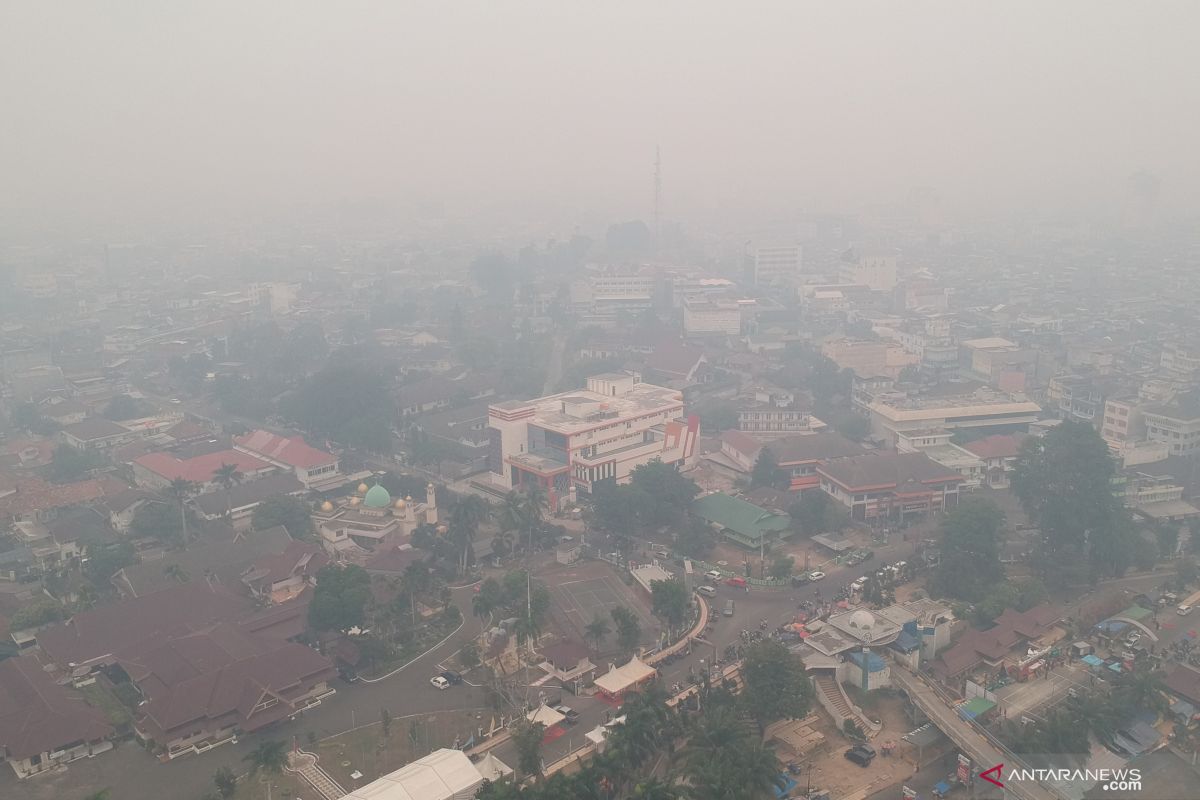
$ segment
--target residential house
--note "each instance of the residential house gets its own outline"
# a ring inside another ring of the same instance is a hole
[[[791,529],[791,519],[786,515],[769,511],[742,499],[718,492],[700,496],[693,502],[691,508],[693,515],[711,525],[730,541],[747,548],[758,549],[771,544]]]
[[[89,416],[90,409],[77,401],[57,395],[51,395],[38,402],[37,407],[39,412],[42,416],[55,422],[60,426],[72,425],[82,422]]]
[[[817,467],[822,490],[849,509],[851,518],[860,521],[898,516],[903,519],[909,516],[940,511],[958,505],[958,488],[964,479],[958,473],[943,466],[921,453],[900,453],[888,452],[833,459]]]
[[[276,471],[275,465],[264,460],[236,449],[227,449],[182,459],[168,452],[153,452],[136,458],[132,463],[133,476],[138,485],[151,489],[160,490],[170,486],[173,481],[181,479],[194,483],[201,491],[210,491],[220,487],[215,478],[216,471],[226,464],[235,465],[243,480],[253,480]]]
[[[234,447],[238,450],[292,472],[298,480],[311,490],[320,491],[341,486],[344,482],[338,471],[340,462],[337,456],[309,445],[300,437],[284,437],[262,430],[255,431],[234,438]]]
[[[811,414],[808,404],[795,393],[771,387],[759,387],[752,390],[740,399],[738,405],[738,430],[765,441],[791,435],[817,432],[826,428],[825,424]]]
[[[106,496],[96,504],[98,508],[108,515],[110,526],[116,531],[123,534],[128,532],[134,516],[139,508],[151,501],[151,496],[145,492],[137,489],[129,489],[118,493]]]
[[[959,684],[972,674],[979,672],[994,675],[1015,666],[1027,665],[1035,660],[1028,655],[1031,648],[1036,652],[1048,647],[1066,634],[1057,624],[1062,617],[1062,610],[1052,605],[1040,605],[1023,612],[1006,609],[987,630],[971,628],[956,641],[954,645],[941,653],[934,663],[933,671],[943,681]]]
[[[902,453],[921,452],[940,465],[957,472],[964,478],[959,491],[971,491],[983,485],[985,478],[985,465],[982,459],[969,450],[959,446],[950,441],[953,434],[948,431],[936,429],[921,431],[908,431],[897,434],[896,451]]]
[[[123,596],[133,598],[143,597],[182,583],[196,582],[233,587],[241,586],[243,573],[260,558],[282,555],[293,541],[286,529],[280,525],[268,529],[246,534],[215,530],[185,551],[162,552],[160,559],[152,559],[146,556],[142,562],[122,568],[112,577],[111,582]]]
[[[112,748],[111,738],[116,732],[101,710],[88,704],[81,695],[74,693],[51,673],[33,655],[0,659],[0,753],[20,779],[55,769],[81,758],[95,756]]]
[[[1146,428],[1146,439],[1168,445],[1171,456],[1200,456],[1200,391],[1189,394],[1178,396],[1174,401],[1163,404],[1150,405],[1144,408],[1142,414]]]
[[[253,565],[241,574],[241,580],[254,597],[267,599],[274,603],[284,602],[295,597],[307,588],[315,586],[317,572],[331,561],[320,544],[292,540],[279,555],[268,554],[256,559]]]
[[[0,520],[11,522],[45,522],[51,520],[67,509],[87,504],[106,496],[106,482],[93,479],[64,484],[54,484],[35,477],[13,479],[9,488],[0,493]]]
[[[1012,474],[1023,443],[1028,436],[1024,434],[1009,434],[1005,435],[992,435],[966,443],[962,446],[983,461],[986,486],[995,489],[1005,489],[1009,487]]]
[[[577,686],[586,685],[594,678],[597,667],[590,660],[590,651],[582,644],[569,640],[555,643],[543,648],[543,662],[538,665],[548,676],[562,683],[571,683]]]
[[[257,479],[235,485],[232,489],[218,489],[193,497],[189,504],[197,511],[199,516],[209,522],[229,517],[228,522],[236,529],[244,529],[250,526],[254,510],[264,501],[275,497],[304,495],[309,490],[292,473],[276,472]]]

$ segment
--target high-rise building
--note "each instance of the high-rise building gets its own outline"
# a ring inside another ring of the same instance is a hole
[[[795,285],[799,283],[803,264],[802,247],[796,243],[792,245],[782,245],[760,246],[755,249],[749,263],[752,273],[748,276],[754,285],[767,286]]]

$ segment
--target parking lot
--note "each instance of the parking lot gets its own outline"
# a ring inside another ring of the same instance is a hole
[[[1003,712],[1011,720],[1026,716],[1040,718],[1051,708],[1066,700],[1071,689],[1088,689],[1093,685],[1094,679],[1083,664],[1076,662],[1059,666],[1049,671],[1045,677],[1041,675],[997,689],[994,693]]]

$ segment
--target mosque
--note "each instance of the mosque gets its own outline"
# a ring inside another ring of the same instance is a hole
[[[336,502],[325,500],[312,515],[323,546],[330,555],[340,561],[363,563],[374,554],[407,546],[414,530],[421,525],[438,525],[439,519],[435,488],[432,483],[427,485],[424,501],[416,501],[410,496],[393,500],[387,489],[378,483],[369,486],[364,482],[359,485],[355,493]]]

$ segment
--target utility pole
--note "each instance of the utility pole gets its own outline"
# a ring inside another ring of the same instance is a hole
[[[654,220],[655,256],[661,255],[661,212],[662,190],[661,155],[660,148],[656,144],[654,168]]]

